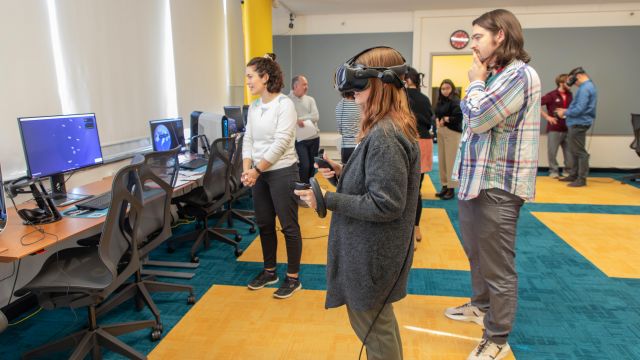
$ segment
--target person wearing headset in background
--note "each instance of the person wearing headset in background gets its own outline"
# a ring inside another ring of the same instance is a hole
[[[419,141],[421,163],[420,170],[420,190],[426,172],[432,171],[433,163],[433,140],[430,132],[433,113],[430,99],[419,90],[423,83],[424,74],[418,72],[414,67],[408,67],[405,79],[410,108],[416,119]],[[419,191],[414,233],[415,241],[421,241],[422,237],[419,225],[422,213],[422,201],[421,192]]]
[[[556,77],[555,81],[557,88],[542,96],[541,103],[543,107],[541,114],[547,121],[547,151],[549,167],[549,176],[553,178],[560,178],[559,165],[557,159],[558,148],[562,146],[564,161],[563,176],[567,177],[571,171],[572,165],[572,158],[567,137],[567,128],[565,119],[559,117],[556,113],[556,108],[567,108],[572,100],[572,94],[569,87],[566,83],[569,74],[561,74]],[[546,113],[543,109],[546,108]]]
[[[295,147],[299,160],[299,176],[301,182],[308,183],[310,177],[314,176],[314,166],[313,168],[314,157],[318,154],[320,142],[318,125],[319,115],[316,103],[314,98],[307,95],[308,89],[308,82],[305,76],[301,75],[295,75],[292,80],[292,89],[288,97],[293,101],[297,115],[297,128],[307,128],[304,137],[300,131],[296,131],[296,139]]]
[[[459,181],[458,204],[460,227],[464,249],[470,263],[472,290],[471,302],[463,305],[446,309],[444,315],[454,320],[474,322],[484,327],[482,340],[470,354],[467,360],[495,360],[505,358],[511,350],[507,341],[513,326],[517,305],[517,274],[515,264],[517,221],[524,201],[534,199],[538,160],[541,89],[539,77],[535,70],[527,64],[531,58],[524,49],[524,40],[521,26],[517,18],[508,10],[498,9],[486,13],[474,20],[472,39],[473,62],[468,73],[470,84],[461,105],[463,116],[463,132],[454,170],[454,179]]]
[[[559,108],[555,111],[560,118],[566,118],[566,122],[568,129],[568,135],[572,158],[572,166],[571,171],[568,177],[562,178],[559,181],[569,182],[568,186],[573,187],[579,187],[586,186],[586,180],[589,170],[589,154],[586,149],[586,134],[588,130],[593,124],[595,120],[597,103],[597,90],[594,84],[581,66],[572,70],[567,81],[567,85],[571,86],[576,84],[578,87],[575,97],[567,109]]]
[[[366,348],[368,360],[378,359],[391,360],[402,359],[402,346],[399,329],[391,304],[405,297],[409,271],[413,257],[412,235],[418,194],[420,157],[415,119],[410,110],[401,78],[406,71],[405,59],[394,48],[376,47],[361,52],[339,68],[336,74],[337,89],[341,91],[354,91],[355,102],[359,105],[362,114],[358,145],[345,166],[325,158],[335,170],[319,169],[324,178],[338,178],[336,191],[324,193],[326,208],[332,212],[328,243],[326,308],[333,308],[346,305],[351,326]],[[317,210],[317,203],[312,190],[295,190],[296,194],[312,208]],[[355,78],[356,73],[349,70],[355,68],[365,69],[363,77]],[[379,79],[377,74],[385,74]]]
[[[302,242],[298,216],[297,198],[292,194],[295,182],[299,180],[297,158],[294,145],[295,141],[296,113],[293,102],[280,92],[283,87],[283,75],[279,65],[275,61],[275,55],[269,53],[263,57],[256,57],[250,60],[246,67],[246,77],[247,85],[252,94],[261,96],[251,104],[248,111],[248,121],[243,142],[243,171],[241,179],[245,186],[253,187],[252,191],[257,224],[259,229],[265,268],[248,285],[248,289],[257,290],[279,281],[276,271],[277,240],[275,218],[278,217],[286,243],[288,262],[286,278],[272,296],[279,298],[288,298],[295,292],[301,289],[301,283],[298,275],[302,249]]]
[[[462,113],[460,107],[459,95],[453,82],[449,78],[442,81],[439,90],[439,94],[435,110],[435,116],[439,135],[438,148],[438,153],[439,175],[442,186],[441,190],[435,195],[443,200],[451,200],[454,196],[457,182],[452,180],[452,172],[457,151],[460,141],[462,126]]]
[[[353,92],[346,92],[342,94],[342,98],[336,106],[335,113],[338,131],[341,136],[341,163],[345,165],[356,147],[356,138],[359,132],[360,120],[360,111],[358,106],[355,101]]]

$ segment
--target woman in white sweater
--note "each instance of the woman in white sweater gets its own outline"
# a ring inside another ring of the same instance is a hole
[[[248,285],[249,289],[256,290],[279,281],[276,271],[277,235],[275,218],[278,217],[285,237],[288,261],[287,273],[285,279],[274,293],[275,298],[288,298],[302,286],[298,275],[302,248],[301,232],[298,222],[298,210],[297,199],[293,193],[295,181],[299,181],[298,160],[295,149],[295,129],[297,117],[293,102],[280,92],[284,85],[282,72],[272,53],[264,56],[253,58],[246,66],[246,80],[251,93],[260,97],[250,105],[243,145],[243,168],[242,181],[245,186],[253,187],[254,206],[260,234],[264,263],[264,268]]]

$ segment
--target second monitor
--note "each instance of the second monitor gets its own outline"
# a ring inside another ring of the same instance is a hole
[[[178,118],[174,118],[155,120],[149,121],[152,140],[152,146],[154,151],[166,151],[179,146],[182,151],[185,147],[185,142],[183,124],[183,119],[179,117]]]

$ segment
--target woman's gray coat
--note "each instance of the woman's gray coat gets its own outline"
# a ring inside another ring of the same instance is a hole
[[[390,119],[385,118],[376,125],[357,147],[343,170],[335,192],[326,192],[327,209],[333,211],[328,243],[326,308],[331,308],[346,304],[355,311],[375,310],[382,305],[389,295],[387,303],[395,302],[406,296],[406,287],[413,256],[413,244],[412,240],[419,187],[419,171],[420,159],[418,143],[408,139],[393,125]]]

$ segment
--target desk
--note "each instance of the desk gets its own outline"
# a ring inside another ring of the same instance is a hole
[[[28,244],[35,241],[44,235],[43,239],[27,246],[21,244],[20,238],[35,230],[35,227],[23,225],[22,220],[16,212],[15,207],[8,209],[8,221],[4,230],[0,235],[0,248],[8,249],[0,254],[0,262],[9,263],[38,252],[59,242],[76,241],[99,233],[106,217],[94,218],[75,218],[63,216],[62,220],[49,224],[39,225],[47,234],[42,234],[38,232],[34,232],[30,235],[23,238],[21,241]],[[100,194],[111,190],[112,182],[112,177],[108,177],[101,180],[79,187],[75,188],[70,192],[81,194]],[[189,182],[174,189],[174,197],[185,194],[202,183],[202,176],[200,179]],[[31,201],[22,204],[18,207],[36,207],[35,202]],[[74,205],[58,208],[61,212],[69,208]]]

